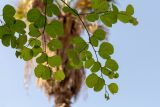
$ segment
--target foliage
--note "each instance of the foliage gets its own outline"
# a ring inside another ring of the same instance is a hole
[[[62,0],[61,0],[65,5],[64,9],[60,9],[56,3],[51,0],[44,0],[45,10],[41,13],[39,9],[35,8],[30,9],[27,14],[27,20],[30,22],[29,27],[29,31],[27,34],[26,23],[22,20],[16,19],[15,16],[16,10],[10,5],[6,5],[3,9],[3,18],[5,22],[0,28],[0,38],[4,46],[8,47],[10,46],[16,50],[16,56],[26,61],[36,58],[37,66],[34,71],[37,78],[41,78],[47,80],[53,76],[57,81],[62,81],[65,77],[63,70],[59,70],[55,73],[52,72],[52,67],[60,67],[62,63],[61,57],[57,55],[50,57],[46,55],[46,49],[41,47],[41,41],[37,39],[45,34],[49,35],[52,40],[46,45],[50,51],[56,51],[59,49],[63,48],[62,41],[59,40],[59,37],[63,37],[64,33],[64,29],[63,25],[60,20],[56,19],[50,22],[47,21],[49,17],[58,17],[61,13],[61,11],[72,14],[78,18],[79,18],[88,34],[89,42],[85,41],[82,37],[76,37],[72,39],[72,44],[74,45],[74,49],[68,51],[68,55],[70,63],[69,64],[72,69],[76,69],[85,68],[91,71],[89,75],[86,79],[86,84],[89,88],[93,88],[94,91],[97,92],[101,91],[104,87],[105,91],[105,97],[108,101],[109,95],[107,88],[113,94],[118,93],[118,85],[115,83],[110,83],[108,86],[105,80],[106,76],[110,79],[117,79],[119,76],[118,71],[117,73],[119,67],[117,62],[111,57],[114,52],[114,48],[112,44],[105,40],[106,36],[106,31],[100,28],[98,28],[92,35],[89,31],[77,10],[71,7]],[[133,15],[134,13],[134,9],[132,5],[128,5],[125,11],[119,11],[116,5],[112,4],[105,0],[92,0],[92,13],[86,13],[86,21],[93,22],[97,21],[103,23],[107,27],[111,27],[119,21],[126,23],[130,23],[137,26],[138,23],[136,19]],[[102,58],[105,62],[105,64],[99,60]],[[39,29],[43,29],[42,33]],[[91,51],[89,48],[90,46],[92,49]]]

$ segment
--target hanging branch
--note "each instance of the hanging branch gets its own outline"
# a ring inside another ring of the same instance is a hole
[[[64,0],[60,0],[69,8],[76,14],[83,25],[85,29],[87,32],[89,38],[89,42],[95,54],[97,62],[99,62],[99,61],[98,57],[97,52],[92,43],[91,42],[91,36],[87,27],[78,13],[74,11],[74,9],[69,6]],[[108,98],[109,96],[109,94],[107,90],[107,84],[105,84],[105,93],[107,93]],[[101,77],[104,79],[102,72],[101,73]],[[103,13],[101,12],[99,13],[97,14],[99,14]],[[102,70],[102,66],[100,66],[101,68]],[[107,12],[106,10],[105,12]],[[89,14],[91,14],[90,12]]]

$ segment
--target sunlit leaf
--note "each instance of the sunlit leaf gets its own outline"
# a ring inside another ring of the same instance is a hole
[[[86,80],[86,84],[89,88],[93,88],[98,81],[98,77],[99,78],[96,74],[93,73],[91,74],[88,76],[87,76]]]
[[[61,71],[56,71],[54,74],[54,79],[58,81],[61,81],[65,79],[65,75],[63,71],[59,70]]]
[[[111,55],[114,53],[114,49],[112,45],[113,44],[111,44],[108,42],[103,42],[100,46],[99,50],[99,54],[102,58],[106,59],[110,57],[108,56]]]
[[[97,92],[101,91],[103,88],[105,84],[105,80],[104,79],[99,77],[96,84],[94,86],[94,91]]]
[[[42,52],[41,56],[39,56],[36,60],[37,63],[43,63],[47,61],[48,59],[48,58],[47,54],[43,53]]]
[[[105,66],[113,71],[117,71],[119,67],[117,62],[116,61],[112,59],[108,59],[105,64]]]
[[[91,69],[91,72],[98,72],[99,71],[101,66],[100,62],[94,62],[94,63]]]
[[[34,71],[35,74],[37,78],[41,78],[47,80],[51,78],[51,74],[52,74],[51,70],[47,67],[41,64],[37,65],[37,66]]]
[[[108,85],[108,88],[112,94],[114,94],[118,92],[118,85],[116,83],[112,83]]]
[[[57,66],[57,67],[61,65],[62,61],[61,62],[61,57],[57,55],[50,57],[48,57],[48,64],[53,67]]]

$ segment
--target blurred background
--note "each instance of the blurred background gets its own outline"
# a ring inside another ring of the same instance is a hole
[[[135,15],[139,21],[139,25],[135,27],[129,24],[119,23],[113,26],[110,30],[110,34],[109,41],[114,45],[115,49],[115,53],[113,57],[118,61],[120,67],[119,72],[120,76],[118,80],[114,81],[118,83],[120,88],[118,94],[110,97],[112,98],[108,101],[105,101],[103,92],[99,93],[92,92],[92,89],[83,89],[77,101],[73,103],[72,107],[125,107],[160,107],[160,60],[160,26],[160,13],[158,12],[160,9],[160,1],[158,0],[151,1],[137,0],[117,0],[118,6],[120,9],[124,9],[128,4],[132,4],[135,8]],[[53,100],[48,101],[48,99],[40,89],[36,87],[35,83],[35,79],[33,75],[28,91],[26,90],[23,83],[24,73],[24,61],[17,59],[14,53],[14,49],[3,47],[0,41],[0,103],[0,107],[49,107],[53,106]],[[17,6],[17,0],[0,0],[0,11],[5,4],[9,4]],[[1,10],[0,14],[2,14]]]

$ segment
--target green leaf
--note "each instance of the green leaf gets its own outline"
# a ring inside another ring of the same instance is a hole
[[[119,74],[117,73],[115,73],[114,76],[115,79],[119,78]]]
[[[90,43],[95,47],[99,46],[98,45],[98,40],[95,36],[91,36],[90,39]]]
[[[65,79],[65,75],[63,71],[59,70],[61,71],[56,71],[53,76],[54,76],[54,79],[58,81],[61,81]]]
[[[0,26],[0,39],[2,39],[3,35],[10,34],[10,28],[8,26],[4,25],[2,26]]]
[[[45,23],[46,17],[44,15],[40,15],[39,18],[38,17],[34,24],[35,27],[40,28],[44,28],[46,21]]]
[[[131,18],[129,22],[133,24],[134,26],[138,25],[138,23],[137,19],[132,17],[132,20]]]
[[[118,85],[116,83],[112,83],[108,85],[108,88],[112,94],[114,94],[118,92]]]
[[[11,39],[11,46],[12,48],[16,48],[17,44],[17,41],[15,36],[12,36]]]
[[[108,56],[111,55],[114,53],[114,49],[112,45],[113,44],[111,44],[108,42],[103,42],[100,46],[99,50],[99,54],[102,58],[106,59],[110,57]]]
[[[88,21],[93,22],[94,22],[99,19],[99,15],[95,13],[91,13],[93,14],[88,14],[86,17]]]
[[[105,93],[105,99],[108,101],[110,99],[109,95]]]
[[[114,13],[114,12],[111,12],[107,13],[101,16],[100,18],[101,20],[106,26],[111,27],[112,27],[112,24],[115,24],[117,21],[117,14]]]
[[[75,16],[77,16],[78,12],[76,9],[72,9],[66,6],[64,8],[63,6],[63,11],[66,13],[70,13]]]
[[[99,78],[96,74],[93,73],[91,74],[88,76],[87,76],[86,80],[86,84],[89,88],[93,88],[98,81],[98,77]]]
[[[13,30],[14,28],[15,32],[22,34],[26,33],[25,32],[26,24],[21,20],[16,20],[15,24],[13,26]]]
[[[86,57],[89,59],[93,58],[92,57],[92,53],[90,51],[86,51]]]
[[[14,8],[15,7],[13,7],[10,5],[5,5],[5,7],[3,9],[3,18],[6,23],[9,24],[9,25],[14,23],[15,19],[13,16],[14,16],[16,12]]]
[[[47,4],[46,10],[46,14],[50,17],[52,17],[53,14],[57,16],[60,14],[60,11],[58,7],[56,7],[58,6],[52,3],[48,5]]]
[[[43,53],[42,52],[41,56],[36,59],[36,62],[39,63],[43,63],[47,61],[48,59],[48,58],[47,54]]]
[[[35,57],[39,54],[42,53],[43,50],[42,49],[40,46],[35,46],[32,48],[33,54],[34,58]]]
[[[15,54],[17,58],[21,55],[21,52],[17,51],[16,50]]]
[[[85,68],[88,68],[89,69],[94,63],[95,62],[93,58],[90,59],[85,61]]]
[[[107,15],[101,15],[100,18],[103,23],[104,24],[109,27],[112,27],[112,23],[110,19]]]
[[[50,66],[55,67],[56,66],[57,67],[61,65],[62,63],[61,57],[57,55],[50,57],[48,57],[48,62]]]
[[[4,46],[9,47],[10,46],[11,36],[10,34],[6,34],[2,36],[2,43]]]
[[[19,49],[23,48],[24,44],[25,45],[27,41],[27,36],[25,35],[19,35],[19,38],[17,40],[17,48],[21,48]]]
[[[108,74],[109,79],[114,79],[114,72],[110,71],[112,72],[109,72],[109,76]]]
[[[94,86],[94,91],[97,92],[101,91],[103,88],[105,84],[105,80],[104,79],[99,77],[97,82]]]
[[[86,40],[82,40],[84,39],[80,37],[76,37],[73,39],[73,43],[75,44],[75,50],[79,53],[87,49],[88,49],[88,44],[84,41]]]
[[[74,50],[68,50],[68,54],[67,52],[68,56],[70,65],[76,69],[77,67],[77,69],[82,67],[82,63],[79,58],[79,54]]]
[[[101,67],[101,66],[100,62],[94,62],[93,67],[92,65],[91,72],[93,72],[94,73],[99,71]]]
[[[31,22],[35,22],[41,15],[40,11],[36,8],[32,8],[32,9],[28,11],[27,16],[27,20]]]
[[[53,2],[53,0],[43,0],[43,3],[47,5],[54,3]]]
[[[64,34],[63,24],[60,22],[56,20],[55,20],[50,23],[51,24],[46,25],[46,29],[45,30],[49,36],[53,37],[51,38],[56,38],[56,36],[63,36]]]
[[[86,51],[82,51],[80,54],[80,58],[82,61],[86,61]]]
[[[116,61],[112,59],[108,59],[105,64],[106,67],[113,71],[117,71],[119,67],[117,62]]]
[[[29,41],[30,46],[35,47],[33,46],[37,47],[35,46],[41,46],[41,41],[37,39],[34,38],[30,38]]]
[[[33,51],[30,49],[26,47],[23,47],[22,51],[21,49],[21,57],[26,61],[28,61],[32,59],[33,57]]]
[[[62,44],[61,41],[60,41],[57,39],[52,39],[48,44],[48,46],[51,51],[56,51],[54,50],[61,49],[62,48]]]
[[[9,5],[5,5],[5,7],[3,9],[3,16],[12,17],[14,16],[16,12],[13,6]]]
[[[34,24],[30,24],[29,27],[29,35],[33,37],[39,37],[41,34],[38,28],[35,27]]]
[[[108,10],[109,6],[108,2],[106,1],[108,0],[92,0],[92,8],[96,10],[101,11]]]
[[[106,35],[106,32],[105,31],[101,29],[97,29],[93,34],[93,36],[99,40],[104,40]]]
[[[113,12],[114,14],[118,14],[119,11],[116,5],[112,4]]]
[[[37,66],[34,71],[35,74],[37,78],[41,78],[47,80],[51,78],[51,74],[52,74],[51,70],[47,67],[41,64],[37,65]]]
[[[87,59],[91,59],[92,57],[92,53],[89,51],[85,50],[81,52],[80,55],[81,60],[86,61]]]
[[[134,9],[132,5],[131,4],[127,6],[126,10],[126,14],[131,15],[135,14],[134,13]]]
[[[109,76],[109,75],[111,71],[105,67],[104,66],[101,70],[101,71],[105,76]]]
[[[129,22],[132,17],[129,15],[123,13],[119,13],[118,15],[118,19],[122,22],[125,23],[129,23]]]

